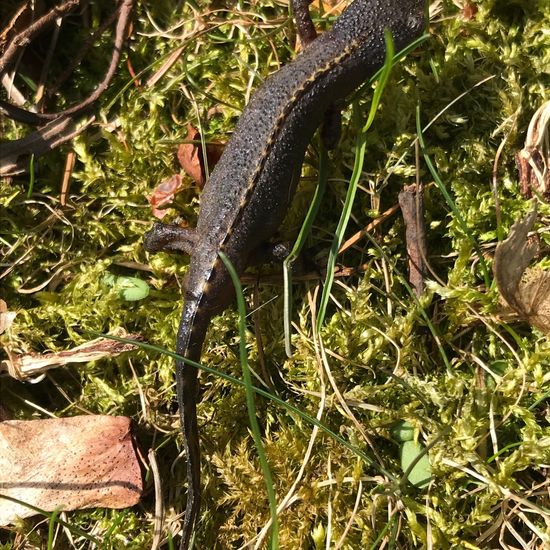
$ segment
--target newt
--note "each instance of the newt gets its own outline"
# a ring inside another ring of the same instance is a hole
[[[243,112],[230,139],[203,190],[196,230],[158,222],[144,236],[144,247],[148,252],[166,251],[190,254],[183,310],[176,338],[176,353],[198,363],[210,320],[230,305],[234,297],[234,288],[228,272],[218,255],[222,251],[240,274],[255,260],[258,251],[275,233],[284,217],[298,181],[306,149],[314,133],[331,107],[344,99],[383,65],[385,57],[384,30],[390,30],[397,52],[422,34],[425,24],[425,0],[354,0],[338,18],[331,29],[311,41],[295,59],[267,78],[253,95]],[[177,397],[186,453],[188,491],[180,549],[188,549],[200,507],[200,454],[196,407],[199,386],[196,369],[180,360],[176,362]],[[309,0],[293,0],[298,30],[313,28],[307,6]]]

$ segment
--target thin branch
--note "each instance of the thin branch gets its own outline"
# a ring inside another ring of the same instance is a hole
[[[74,70],[82,61],[87,53],[98,39],[116,19],[118,15],[118,10],[114,10],[105,20],[86,40],[77,54],[73,57],[68,65],[62,73],[57,78],[53,84],[49,86],[46,92],[49,97],[55,95],[61,86],[69,77]]]
[[[5,176],[20,173],[27,167],[27,160],[19,157],[30,154],[41,155],[72,139],[84,131],[95,119],[94,116],[84,124],[78,127],[72,117],[60,117],[60,118],[50,122],[26,137],[1,144],[0,153],[0,175]]]
[[[67,117],[71,115],[81,114],[87,108],[93,104],[105,91],[114,75],[119,62],[133,4],[133,0],[122,0],[118,9],[118,18],[115,33],[115,38],[113,52],[109,66],[102,80],[94,91],[84,100],[70,108],[56,113],[33,113],[0,101],[0,109],[11,118],[23,122],[34,125],[38,125],[45,121],[52,121],[62,117]],[[34,25],[23,31],[28,32]]]
[[[61,17],[72,10],[80,4],[80,0],[67,0],[66,2],[55,7],[13,38],[4,53],[0,58],[0,76],[5,71],[21,47],[29,43],[30,41],[58,18]]]
[[[424,278],[426,270],[424,260],[426,256],[426,244],[424,222],[423,199],[423,191],[422,186],[414,185],[409,186],[405,186],[398,196],[399,205],[402,211],[403,218],[405,225],[405,231],[407,251],[409,262],[409,281],[417,297],[421,296],[424,291]]]

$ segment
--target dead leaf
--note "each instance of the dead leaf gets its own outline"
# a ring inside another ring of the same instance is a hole
[[[474,18],[478,11],[478,9],[476,5],[470,2],[465,2],[462,9],[462,14],[463,18],[467,21],[469,21]]]
[[[23,380],[37,376],[51,369],[71,363],[85,363],[107,357],[115,356],[121,353],[137,349],[136,345],[101,337],[68,350],[55,353],[36,354],[32,353],[24,354],[16,354],[5,348],[8,354],[9,360],[0,361],[0,372],[7,371],[14,379]],[[133,340],[141,340],[140,335],[127,333],[122,329],[113,331],[113,336],[121,337]]]
[[[508,237],[503,242],[499,243],[496,249],[494,261],[494,272],[500,292],[508,303],[515,307],[521,307],[516,302],[518,289],[523,273],[531,261],[536,255],[538,247],[533,243],[529,243],[527,239],[528,233],[533,227],[536,219],[537,213],[536,208],[522,220],[515,223],[510,230]]]
[[[522,220],[513,225],[506,240],[499,244],[496,249],[493,268],[498,287],[502,297],[511,308],[521,317],[545,333],[550,333],[550,272],[528,267],[538,251],[538,242],[529,240],[528,234],[532,229],[536,219],[537,213],[536,208]]]
[[[139,500],[142,490],[141,473],[132,442],[129,418],[120,416],[77,416],[72,418],[0,422],[0,494],[20,500],[47,511],[59,509],[68,510],[96,507],[123,508],[135,505]],[[0,497],[0,525],[8,525],[18,519],[35,515],[34,510]]]
[[[516,159],[519,173],[521,192],[525,197],[530,198],[534,192],[542,195],[546,201],[550,201],[550,100],[541,106],[534,114],[528,128],[524,148],[516,154]]]
[[[167,209],[160,209],[160,207],[170,203],[173,199],[175,194],[182,188],[182,180],[181,175],[177,174],[159,184],[148,198],[149,202],[152,207],[152,214],[159,219],[162,219],[167,213]]]
[[[206,173],[203,153],[201,145],[201,136],[198,130],[191,125],[188,125],[188,133],[186,137],[186,142],[179,145],[177,153],[178,160],[185,173],[190,176],[202,190],[206,182]],[[206,151],[208,168],[211,171],[219,159],[225,146],[220,143],[212,142],[206,144]]]

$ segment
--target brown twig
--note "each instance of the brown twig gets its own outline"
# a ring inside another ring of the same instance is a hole
[[[24,138],[3,143],[0,152],[0,175],[12,175],[20,172],[24,170],[26,161],[22,161],[19,157],[29,154],[41,155],[51,150],[65,142],[69,141],[81,133],[93,122],[94,117],[85,124],[77,128],[75,122],[72,117],[62,117],[48,123],[39,129]]]
[[[126,32],[129,22],[129,18],[133,4],[133,0],[122,0],[118,9],[118,18],[115,33],[115,38],[113,52],[110,63],[102,80],[94,91],[85,99],[76,105],[63,111],[55,113],[43,113],[39,114],[30,112],[13,106],[0,101],[0,108],[10,117],[25,123],[37,125],[45,121],[50,121],[71,115],[81,114],[97,100],[107,88],[111,80],[115,73],[119,61]],[[19,35],[26,33],[37,24],[34,24]],[[52,12],[50,12],[38,21],[41,21]],[[2,65],[0,65],[0,73],[2,70]],[[53,15],[59,16],[59,12]],[[77,0],[70,0],[74,2]]]
[[[73,149],[67,154],[63,176],[61,185],[60,198],[60,206],[66,206],[68,193],[69,189],[70,180],[75,163],[76,159],[76,154]]]
[[[413,289],[416,296],[420,296],[424,293],[424,288],[426,245],[424,223],[423,190],[422,185],[417,185],[406,186],[399,194],[398,199],[405,225],[405,231],[407,251],[409,260],[409,281]]]
[[[16,35],[11,41],[4,53],[0,58],[0,74],[4,73],[6,69],[11,63],[21,47],[29,43],[30,41],[58,18],[61,17],[72,10],[80,4],[80,0],[67,0],[67,1],[53,8],[47,13],[29,26],[24,30]]]
[[[265,284],[277,286],[283,285],[283,278],[281,273],[269,274],[263,274],[258,282],[258,275],[250,273],[245,273],[239,278],[243,284]],[[348,277],[366,272],[370,266],[368,262],[355,267],[337,267],[335,270],[334,277],[339,278]],[[326,275],[326,270],[321,270],[298,275],[293,275],[293,282],[320,281],[324,279]]]
[[[356,233],[342,244],[338,252],[340,254],[349,248],[354,245],[365,235],[370,232],[383,222],[396,213],[399,209],[399,205],[394,205],[381,214],[378,218],[375,219],[371,222],[364,228]]]

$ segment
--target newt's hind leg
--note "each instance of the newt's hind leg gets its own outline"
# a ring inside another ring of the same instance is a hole
[[[247,266],[253,266],[270,263],[282,263],[290,253],[292,246],[287,242],[280,242],[276,243],[265,243],[256,248],[250,255],[247,262]]]
[[[341,107],[337,104],[334,103],[330,105],[325,113],[323,122],[321,128],[321,139],[327,150],[331,150],[335,149],[340,139],[342,122]]]
[[[156,221],[151,230],[147,231],[144,236],[144,247],[147,252],[157,252],[161,251],[172,252],[183,252],[191,255],[197,243],[197,235],[195,229],[189,228],[183,228],[176,224],[167,224]]]

